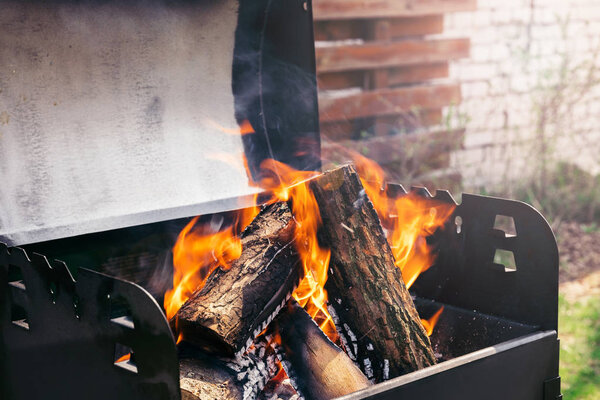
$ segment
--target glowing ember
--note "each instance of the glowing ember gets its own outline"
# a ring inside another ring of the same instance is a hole
[[[439,318],[442,313],[444,309],[443,305],[429,320],[421,319],[421,322],[426,331],[428,336],[431,336]]]

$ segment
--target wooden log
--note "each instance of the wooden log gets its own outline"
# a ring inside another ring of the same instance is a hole
[[[192,349],[184,350],[180,357],[180,384],[182,400],[243,400],[256,398],[268,381],[276,375],[279,369],[279,364],[275,351],[271,349],[271,344],[262,336],[253,343],[253,347],[246,354],[233,358],[223,358],[197,352]]]
[[[193,359],[184,359],[180,360],[180,380],[181,396],[182,400],[213,399],[219,399],[230,400],[243,399],[243,387],[237,383],[234,373],[219,365],[215,365],[206,359],[195,358]]]
[[[289,298],[300,278],[301,268],[294,244],[294,221],[287,203],[278,203],[265,207],[241,235],[242,245],[242,254],[227,271],[216,269],[207,280],[203,288],[194,293],[181,307],[172,323],[186,341],[192,343],[208,352],[216,352],[226,355],[241,354],[268,324]]]
[[[371,359],[361,359],[361,354],[353,354],[368,376],[374,375],[375,380],[379,381],[423,368],[436,363],[432,348],[409,293],[404,284],[400,270],[395,266],[394,258],[373,205],[365,193],[359,177],[352,165],[347,165],[318,176],[309,183],[318,204],[323,222],[320,234],[324,244],[331,249],[330,273],[326,285],[330,304],[344,325],[337,328],[351,339],[349,345],[358,349],[373,349]]]
[[[302,307],[292,299],[288,303],[286,309],[280,313],[274,321],[273,328],[280,334],[282,351],[278,354],[286,372],[299,394],[308,400],[326,400],[339,397],[367,387],[371,384],[367,378],[348,356],[328,338]]]

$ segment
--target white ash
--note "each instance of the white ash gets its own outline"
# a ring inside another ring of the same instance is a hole
[[[344,328],[348,334],[352,342],[356,342],[357,340],[357,338],[350,328],[345,322],[344,325],[343,323]]]
[[[339,335],[342,346],[348,356],[351,360],[356,361],[357,359],[355,354],[349,346],[349,344],[344,334],[340,332]]]
[[[364,367],[364,371],[366,375],[369,379],[373,378],[374,374],[373,375],[373,370],[371,362],[369,358],[365,358],[363,361]]]
[[[384,359],[383,364],[383,379],[384,381],[389,379],[389,361],[388,359]]]
[[[254,329],[252,337],[249,337],[244,346],[235,354],[235,358],[240,357],[250,349],[254,341],[253,338],[257,338],[267,327],[279,313],[291,296],[296,289],[298,285],[296,283],[291,291],[282,300],[281,304],[276,307],[272,314]],[[291,244],[291,242],[282,247],[284,248]],[[278,253],[282,250],[280,250],[276,253]]]
[[[338,316],[334,308],[330,305],[327,306],[328,311],[331,316],[333,321],[336,326],[338,325],[340,321]]]
[[[360,209],[364,202],[366,197],[366,193],[364,189],[363,189],[359,192],[359,196],[357,200],[353,202],[353,207],[356,209]]]
[[[248,346],[248,351],[243,354],[239,354],[233,359],[223,359],[227,367],[232,371],[236,373],[236,378],[238,382],[242,383],[243,391],[243,400],[255,399],[258,394],[264,387],[269,380],[274,377],[278,370],[276,362],[276,355],[272,353],[270,354],[266,351],[269,344],[266,338],[260,337]]]

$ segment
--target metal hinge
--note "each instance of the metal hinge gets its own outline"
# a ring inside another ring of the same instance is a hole
[[[544,400],[561,400],[563,397],[561,393],[560,384],[560,376],[544,381]]]

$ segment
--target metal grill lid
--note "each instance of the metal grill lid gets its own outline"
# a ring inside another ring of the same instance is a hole
[[[257,189],[249,185],[241,155],[245,153],[254,174],[261,159],[271,157],[286,161],[299,168],[317,168],[319,143],[312,35],[312,18],[301,2],[229,0],[192,2],[135,1],[131,2],[24,2],[4,1],[0,20],[0,240],[13,246],[198,214],[222,211],[243,206]],[[236,132],[243,120],[249,120],[257,133],[243,138]],[[311,151],[298,152],[300,146],[310,147]]]

